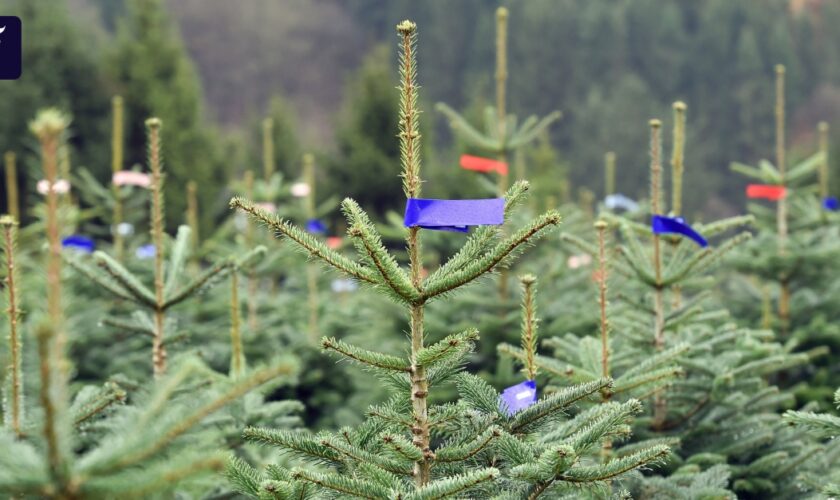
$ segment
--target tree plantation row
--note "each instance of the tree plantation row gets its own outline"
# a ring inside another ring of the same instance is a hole
[[[387,207],[382,218],[342,192],[321,193],[316,156],[301,155],[301,177],[287,178],[277,171],[271,120],[262,127],[263,166],[229,180],[230,212],[209,231],[200,231],[202,179],[168,179],[164,129],[180,126],[152,116],[145,120],[146,164],[130,167],[123,160],[126,97],[114,96],[110,179],[69,163],[71,116],[58,108],[45,108],[25,119],[39,154],[38,168],[17,168],[14,151],[6,155],[7,214],[0,219],[5,300],[0,443],[0,494],[13,498],[97,499],[102,498],[416,499],[487,498],[793,499],[840,495],[837,431],[840,282],[840,208],[829,183],[829,125],[815,124],[819,140],[807,155],[787,154],[785,67],[775,69],[775,159],[731,164],[743,189],[747,214],[716,220],[689,217],[682,208],[686,169],[685,155],[691,103],[674,102],[670,130],[658,119],[623,126],[648,128],[649,192],[645,200],[626,196],[616,178],[622,159],[605,150],[605,198],[558,204],[564,184],[544,179],[531,186],[522,152],[534,150],[561,114],[521,117],[508,110],[507,8],[496,11],[495,103],[485,109],[481,123],[443,103],[437,106],[465,147],[459,168],[470,171],[480,198],[435,198],[441,179],[425,174],[420,88],[427,76],[418,64],[418,25],[406,20],[396,26],[399,111],[393,133],[400,160],[386,174],[401,180],[404,203]],[[166,213],[174,192],[185,210]],[[22,184],[35,202],[20,206]],[[180,221],[176,231],[167,231],[167,219]]]

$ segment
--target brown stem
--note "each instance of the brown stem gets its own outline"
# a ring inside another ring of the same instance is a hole
[[[529,380],[535,380],[537,375],[537,367],[535,359],[536,355],[537,333],[536,307],[534,301],[534,285],[536,282],[536,276],[528,274],[521,277],[521,282],[523,286],[523,319],[522,346],[525,356],[525,371]]]
[[[602,377],[607,378],[610,376],[609,340],[609,332],[610,328],[607,313],[607,296],[608,274],[606,251],[606,231],[608,226],[606,222],[602,221],[598,221],[595,225],[598,232],[598,271],[597,280],[599,292],[598,303],[599,301],[600,317],[601,345],[601,359]],[[608,438],[604,440],[602,447],[602,461],[606,462],[611,454],[612,446],[612,441]],[[609,388],[607,387],[601,391],[602,398],[602,402],[607,403],[611,398],[612,394]]]
[[[599,297],[601,344],[601,355],[602,377],[606,378],[610,376],[609,363],[609,323],[607,313],[607,284],[608,274],[606,252],[606,238],[605,233],[608,225],[603,221],[598,221],[595,226],[598,231],[598,251],[599,249],[598,262],[599,266],[597,280],[599,291]],[[609,399],[606,395],[604,399]]]
[[[671,161],[672,169],[672,210],[674,215],[678,216],[682,215],[682,194],[684,163],[685,132],[686,122],[686,111],[687,107],[685,103],[678,101],[673,104],[674,116],[673,139],[673,152]]]
[[[651,134],[651,204],[653,214],[662,214],[661,199],[661,149],[660,134],[661,122],[657,120],[650,120]],[[664,344],[663,332],[664,314],[661,285],[662,281],[662,268],[661,239],[659,235],[654,233],[653,238],[654,253],[653,258],[653,265],[656,279],[655,302],[656,319],[655,328],[655,342],[657,350],[661,350]]]
[[[0,219],[3,229],[6,271],[6,289],[8,305],[7,313],[9,324],[9,331],[11,391],[11,427],[16,436],[22,437],[22,417],[23,389],[21,361],[22,353],[22,340],[18,333],[19,310],[17,304],[17,285],[15,280],[16,274],[14,252],[15,244],[15,228],[17,223],[13,217],[5,216]]]
[[[504,144],[506,135],[506,97],[507,65],[507,40],[508,10],[503,7],[499,7],[496,12],[497,20],[496,45],[496,105],[498,126],[499,142]],[[504,302],[508,286],[509,278],[507,269],[501,269],[498,287],[499,298]],[[500,173],[497,180],[499,197],[503,195],[508,189],[508,176]],[[508,159],[507,151],[503,149],[498,155],[498,160],[506,163]]]
[[[616,186],[616,154],[613,152],[607,152],[605,155],[605,195],[615,194]]]
[[[423,459],[415,463],[414,474],[417,486],[422,487],[430,481],[431,463],[433,456],[430,447],[430,430],[427,407],[428,385],[425,368],[416,363],[416,356],[423,347],[424,324],[423,326],[424,305],[412,306],[410,311],[411,323],[412,355],[411,376],[411,398],[413,413],[413,419],[412,432],[414,436],[413,442],[423,453]]]
[[[57,168],[56,159],[58,143],[57,137],[48,137],[43,144],[43,159],[46,178],[50,187],[47,192],[47,234],[49,249],[47,268],[47,276],[48,290],[47,294],[48,312],[52,324],[56,330],[56,340],[58,349],[59,337],[64,336],[59,333],[63,320],[61,304],[61,247],[58,217],[58,194],[53,188],[57,180]]]
[[[656,283],[654,294],[654,309],[655,313],[654,332],[654,344],[657,351],[661,351],[664,347],[664,319],[665,315],[662,284],[662,266],[661,241],[658,234],[653,234],[653,242],[654,250],[653,261]],[[661,144],[660,134],[661,122],[657,120],[650,120],[651,132],[651,198],[652,210],[654,214],[662,214],[661,199]],[[664,422],[667,410],[665,400],[662,394],[658,392],[654,404],[654,429]]]
[[[776,93],[775,109],[776,131],[776,163],[781,179],[780,183],[783,187],[786,183],[785,134],[785,67],[781,65],[776,65],[776,83],[775,87]],[[790,313],[790,298],[791,292],[788,277],[784,276],[780,281],[780,294],[778,308],[779,317],[782,333],[786,333],[789,327]],[[777,203],[777,217],[778,251],[779,255],[786,255],[788,230],[787,219],[787,202],[786,197],[782,197]]]
[[[122,169],[123,161],[123,100],[121,96],[114,96],[112,100],[113,123],[112,124],[112,175],[118,172]],[[123,205],[120,187],[112,183],[112,191],[114,199],[114,204],[112,216],[112,221],[113,239],[115,256],[118,261],[122,261],[124,249],[124,240],[122,234],[120,234],[118,227],[123,221]]]
[[[266,181],[269,181],[273,174],[275,169],[274,156],[273,125],[273,119],[269,117],[264,119],[263,124],[263,147],[264,177]]]
[[[43,423],[44,438],[46,443],[48,464],[52,478],[59,483],[63,482],[65,469],[58,427],[59,413],[58,402],[53,395],[53,384],[57,382],[53,370],[54,352],[51,354],[50,343],[55,333],[47,327],[38,331],[37,338],[39,361],[40,386],[39,395],[40,402],[44,412]]]
[[[405,194],[409,198],[419,198],[421,187],[419,149],[418,113],[415,108],[416,100],[414,41],[417,26],[409,21],[404,21],[397,26],[401,39],[402,52],[400,61],[401,65],[401,114],[400,133]],[[423,458],[415,462],[414,473],[416,487],[423,487],[431,481],[431,463],[434,456],[430,448],[430,431],[427,406],[428,386],[425,368],[417,363],[417,356],[423,348],[424,336],[424,303],[420,302],[410,307],[411,359],[411,398],[413,418],[412,426],[413,444],[421,450]],[[422,291],[422,258],[419,228],[413,227],[408,230],[407,240],[412,284],[418,291]]]
[[[160,133],[161,123],[159,119],[153,118],[147,121],[149,136],[149,160],[152,177],[152,220],[151,235],[155,249],[154,272],[154,282],[156,306],[154,312],[153,363],[154,378],[159,379],[165,374],[167,353],[164,343],[165,314],[163,244],[163,218],[162,179],[160,151]]]
[[[67,125],[66,117],[54,110],[44,110],[29,126],[38,137],[41,146],[43,169],[48,186],[47,194],[46,231],[48,242],[47,269],[47,322],[37,332],[41,388],[39,394],[44,413],[43,431],[50,475],[60,498],[67,497],[68,475],[67,452],[64,438],[64,419],[60,418],[64,410],[69,366],[65,358],[66,340],[63,312],[61,305],[61,269],[62,265],[58,207],[58,194],[55,190],[58,173],[57,157],[60,138]]]
[[[20,214],[18,194],[16,159],[16,154],[12,151],[8,151],[5,155],[6,185],[7,201],[7,206],[8,212],[16,221],[20,221]]]
[[[196,253],[200,244],[199,221],[199,213],[197,193],[197,182],[190,180],[187,184],[187,223],[191,230],[191,243],[194,253]]]
[[[818,125],[819,149],[820,153],[822,153],[822,159],[819,170],[819,177],[820,195],[822,199],[829,195],[829,187],[828,183],[829,179],[829,149],[828,144],[829,124],[826,122],[820,122]]]
[[[240,303],[238,291],[239,285],[239,280],[238,271],[236,269],[231,275],[231,293],[230,300],[231,328],[230,332],[231,338],[231,361],[230,374],[235,378],[241,376],[244,368],[244,357],[242,349],[242,344],[240,326]]]

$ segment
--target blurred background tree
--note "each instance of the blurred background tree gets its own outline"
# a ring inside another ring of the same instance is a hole
[[[19,157],[19,170],[29,172],[30,181],[40,173],[25,167],[38,165],[34,153],[38,146],[27,131],[27,121],[38,109],[49,106],[57,106],[72,116],[69,141],[74,149],[70,159],[73,164],[81,164],[101,173],[109,172],[108,140],[98,140],[108,135],[110,106],[108,94],[100,74],[97,50],[90,50],[94,45],[94,34],[84,32],[84,27],[73,22],[64,0],[47,0],[36,2],[21,0],[0,0],[0,7],[5,15],[15,15],[23,19],[24,31],[23,55],[25,70],[18,81],[0,81],[0,92],[4,97],[0,102],[0,149],[15,151]],[[27,204],[26,190],[22,190],[21,204]],[[22,174],[19,178],[21,187],[26,184]]]
[[[112,80],[118,92],[124,97],[126,114],[126,164],[141,163],[145,155],[143,119],[150,116],[159,116],[166,125],[162,131],[164,148],[163,153],[168,172],[165,193],[170,226],[175,226],[186,209],[184,188],[189,180],[195,181],[201,188],[198,193],[200,207],[214,204],[221,188],[228,180],[228,173],[219,158],[214,127],[203,118],[203,101],[200,82],[191,62],[161,0],[129,0],[125,17],[118,23],[115,45],[106,58],[105,71]],[[203,226],[210,222],[206,215]]]
[[[255,167],[260,137],[256,124],[270,114],[275,121],[276,167],[287,174],[297,172],[301,151],[314,151],[344,194],[358,195],[356,182],[376,186],[363,201],[372,210],[385,205],[376,193],[399,180],[382,178],[380,166],[393,157],[393,141],[370,142],[371,130],[388,130],[391,93],[362,83],[390,64],[382,54],[394,21],[410,17],[425,26],[421,62],[431,76],[422,82],[421,99],[466,109],[491,99],[495,0],[444,1],[372,0],[280,0],[273,2],[209,0],[0,0],[8,12],[21,14],[27,32],[24,76],[32,84],[8,89],[0,125],[0,142],[23,137],[11,115],[29,115],[48,95],[50,104],[63,101],[76,118],[78,161],[96,169],[108,143],[104,133],[110,92],[123,91],[130,121],[126,160],[136,161],[143,145],[135,125],[154,112],[165,118],[171,177],[178,181],[191,177],[201,183],[204,224],[208,224],[223,206],[218,191],[228,172]],[[662,114],[675,99],[687,102],[691,110],[690,145],[685,157],[688,168],[686,212],[718,216],[735,212],[742,204],[741,184],[731,182],[727,168],[731,158],[754,159],[772,156],[772,84],[764,77],[777,62],[788,66],[788,98],[792,149],[813,143],[813,122],[840,122],[840,33],[830,28],[840,22],[840,3],[822,0],[770,0],[763,2],[648,0],[636,1],[510,0],[510,107],[525,115],[559,108],[565,117],[547,138],[567,165],[571,186],[557,186],[556,198],[585,186],[601,194],[603,153],[614,150],[619,160],[618,188],[632,197],[645,193],[645,130],[620,124]],[[456,154],[460,151],[443,118],[435,117],[426,133],[445,162],[429,161],[430,184],[443,181],[438,196],[482,192],[474,182],[457,182]],[[247,154],[220,154],[216,145],[242,141]],[[167,197],[176,214],[182,202],[172,181]],[[555,177],[538,175],[537,182],[551,184]]]

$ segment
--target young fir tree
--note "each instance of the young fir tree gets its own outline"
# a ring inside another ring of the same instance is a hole
[[[563,413],[570,405],[611,385],[609,378],[567,387],[543,397],[519,412],[506,412],[495,389],[478,377],[460,370],[479,336],[475,329],[453,334],[436,343],[426,346],[424,313],[428,304],[509,263],[524,247],[560,223],[558,213],[549,211],[520,228],[506,231],[485,225],[472,234],[460,252],[424,279],[421,275],[423,264],[420,227],[409,227],[406,238],[410,263],[407,271],[389,254],[365,212],[350,198],[341,203],[360,261],[352,260],[332,250],[287,221],[260,210],[254,203],[236,198],[230,204],[245,211],[313,257],[402,304],[409,314],[410,342],[408,355],[401,356],[367,350],[330,337],[322,340],[324,349],[356,362],[370,370],[392,389],[392,398],[368,411],[368,419],[358,427],[316,434],[259,428],[245,429],[246,437],[321,463],[324,467],[272,467],[260,472],[239,459],[231,459],[227,475],[245,493],[256,497],[287,498],[334,495],[368,498],[441,498],[468,494],[531,497],[569,494],[584,486],[595,486],[660,457],[668,448],[653,447],[604,464],[587,460],[588,450],[605,440],[622,434],[641,405],[636,401],[606,405],[577,418],[563,419]],[[416,25],[406,20],[397,26],[400,39],[400,146],[405,197],[416,198],[421,192],[415,50]],[[430,404],[431,391],[447,381],[456,383],[460,397],[455,403]],[[528,183],[518,181],[505,193],[506,214],[523,199]]]
[[[506,109],[508,69],[507,58],[507,40],[508,10],[500,6],[496,12],[496,99],[495,107],[489,105],[485,110],[483,132],[471,124],[462,116],[445,104],[439,103],[436,108],[450,120],[452,128],[468,144],[488,154],[496,156],[499,161],[506,162],[514,160],[513,154],[519,149],[537,139],[552,123],[560,118],[561,114],[556,111],[541,119],[536,116],[530,116],[519,125],[516,115],[508,114]],[[508,183],[508,174],[498,176],[498,191],[500,195],[506,191]]]
[[[72,254],[67,254],[68,263],[114,297],[131,302],[147,311],[134,311],[129,320],[109,319],[110,324],[118,328],[147,335],[151,338],[153,373],[157,379],[166,373],[167,356],[167,345],[174,333],[175,325],[166,318],[167,311],[188,299],[229,273],[241,263],[251,260],[253,255],[249,254],[223,260],[202,271],[194,278],[186,280],[186,268],[190,236],[189,226],[180,226],[168,262],[165,261],[165,244],[163,194],[163,170],[161,150],[161,121],[155,117],[146,121],[149,140],[149,165],[151,181],[151,238],[153,243],[148,248],[153,255],[153,288],[147,287],[137,275],[103,251],[96,251],[92,257],[96,266]],[[264,251],[259,246],[250,253]]]
[[[37,343],[37,367],[23,367],[23,371],[38,375],[30,378],[37,390],[37,398],[29,398],[21,379],[21,359],[11,362],[13,404],[4,407],[3,421],[10,423],[0,431],[0,494],[14,498],[168,498],[182,494],[199,495],[208,490],[208,485],[192,480],[220,466],[218,425],[210,425],[208,417],[257,386],[272,380],[281,381],[291,375],[294,369],[289,363],[281,363],[249,373],[235,380],[214,373],[194,358],[180,360],[170,375],[142,388],[136,388],[129,397],[120,385],[109,382],[100,387],[71,387],[72,365],[66,354],[68,344],[77,341],[73,323],[68,320],[65,309],[67,303],[62,276],[62,244],[59,225],[60,200],[56,188],[60,140],[69,120],[56,109],[41,111],[29,125],[40,141],[43,170],[49,186],[46,195],[46,310],[29,316],[25,322],[18,323],[16,293],[20,279],[15,274],[16,258],[13,221],[3,218],[3,245],[9,286],[5,292],[10,305],[9,326],[16,334],[9,339],[19,347],[21,332],[26,331]],[[132,405],[120,405],[130,397]],[[19,288],[28,288],[26,281]]]
[[[162,132],[169,166],[169,181],[165,196],[171,207],[167,227],[172,228],[177,223],[174,214],[186,213],[186,199],[180,191],[191,179],[202,186],[199,196],[202,206],[211,206],[216,201],[224,179],[217,148],[211,131],[204,127],[202,121],[202,100],[199,80],[180,39],[173,27],[162,0],[128,0],[126,15],[119,24],[113,49],[108,58],[107,73],[124,99],[126,121],[125,136],[125,159],[128,164],[141,163],[145,155],[144,148],[145,132],[141,120],[151,116],[160,117],[163,122],[172,124]],[[202,226],[209,227],[211,212],[206,210]]]
[[[506,108],[508,71],[507,66],[508,10],[504,7],[499,7],[496,12],[496,89],[495,107],[489,106],[485,109],[484,132],[480,131],[462,116],[445,104],[439,103],[436,108],[447,116],[454,131],[459,134],[466,143],[496,157],[498,161],[506,164],[514,159],[514,154],[521,148],[537,139],[552,123],[560,118],[561,114],[556,111],[541,119],[534,115],[527,118],[522,123],[518,123],[516,115],[508,114]],[[498,171],[497,194],[500,196],[504,194],[509,184],[509,173]],[[499,287],[499,296],[507,297],[507,273],[503,269],[500,274]]]
[[[778,66],[776,70],[776,131],[775,164],[762,159],[756,168],[735,162],[731,168],[761,185],[749,188],[774,189],[770,197],[776,205],[775,209],[759,203],[748,203],[748,209],[755,216],[757,233],[752,243],[737,254],[733,264],[737,270],[758,280],[733,280],[732,301],[742,319],[778,329],[783,339],[801,352],[827,345],[835,353],[840,352],[840,331],[831,321],[840,301],[835,276],[840,270],[840,229],[837,224],[838,216],[831,204],[828,174],[828,125],[818,125],[819,151],[786,169],[784,75],[784,67]],[[808,384],[797,392],[802,399],[829,402],[838,380],[830,367],[821,367],[816,375],[808,375]],[[784,376],[787,383],[797,380],[798,372],[794,371]]]
[[[740,496],[755,497],[793,498],[801,492],[796,479],[818,447],[789,430],[777,412],[793,403],[792,396],[767,383],[766,376],[809,362],[808,354],[791,354],[790,349],[774,341],[771,331],[742,328],[732,322],[726,309],[717,305],[705,290],[711,283],[705,272],[747,238],[746,234],[735,235],[712,249],[666,234],[651,233],[651,227],[605,211],[601,216],[618,226],[622,244],[619,248],[620,264],[613,266],[617,274],[627,278],[618,284],[618,307],[612,309],[612,350],[608,350],[617,380],[621,380],[623,369],[633,373],[636,366],[673,355],[660,371],[653,366],[643,377],[665,381],[679,365],[683,375],[647,395],[653,399],[653,412],[639,419],[634,435],[641,439],[678,439],[674,454],[669,457],[662,477],[634,477],[626,483],[632,494],[653,498],[694,498],[710,492],[729,489]],[[594,344],[568,337],[552,345],[561,362],[554,365],[557,377],[573,378],[592,370]],[[651,121],[651,211],[654,216],[668,214],[663,198],[660,121]],[[681,173],[683,162],[685,105],[675,104],[674,153],[671,160],[673,189],[670,215],[676,216],[681,204]],[[692,225],[699,235],[708,237],[743,226],[751,217],[735,217],[711,223]],[[600,249],[567,235],[565,239],[595,256]]]

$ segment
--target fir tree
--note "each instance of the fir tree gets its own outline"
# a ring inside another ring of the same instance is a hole
[[[146,121],[149,139],[148,156],[151,181],[151,234],[154,264],[153,275],[154,283],[151,289],[123,265],[103,251],[97,251],[92,257],[98,268],[77,257],[68,257],[68,262],[81,273],[116,298],[129,301],[147,310],[147,314],[135,313],[129,322],[116,321],[116,325],[129,330],[146,333],[152,339],[152,364],[155,377],[162,377],[166,370],[167,358],[167,346],[173,325],[165,319],[168,309],[181,303],[253,258],[253,254],[265,251],[258,247],[245,255],[220,261],[185,282],[185,275],[190,241],[190,230],[188,226],[180,226],[169,260],[164,268],[165,258],[162,155],[161,132],[162,126],[159,118],[152,118]]]
[[[409,227],[406,238],[409,257],[408,273],[386,250],[370,220],[354,200],[347,199],[341,204],[361,261],[352,260],[332,250],[288,222],[268,214],[246,200],[235,199],[230,203],[268,226],[313,257],[402,304],[410,316],[410,354],[406,357],[366,350],[333,338],[323,338],[323,348],[363,365],[392,387],[393,395],[386,403],[370,408],[367,420],[360,427],[315,435],[290,431],[255,428],[245,430],[246,437],[328,465],[326,470],[272,467],[263,474],[237,458],[230,462],[227,473],[240,490],[251,495],[283,498],[322,493],[369,498],[438,498],[476,492],[510,495],[514,491],[534,499],[547,492],[568,492],[582,484],[595,485],[655,459],[666,450],[662,447],[647,449],[605,464],[590,463],[585,457],[590,448],[608,436],[620,435],[631,417],[640,409],[638,401],[603,406],[597,411],[566,421],[545,435],[569,405],[612,384],[609,379],[568,387],[546,396],[518,413],[508,412],[499,401],[499,394],[482,379],[459,370],[478,338],[475,329],[454,334],[426,347],[424,313],[427,305],[507,263],[528,243],[543,235],[560,221],[556,212],[550,211],[504,236],[501,230],[486,225],[475,232],[460,252],[424,280],[420,227]],[[412,199],[420,195],[420,156],[415,53],[416,26],[406,20],[398,25],[400,40],[400,145],[404,194]],[[429,405],[430,391],[445,381],[454,381],[460,393],[458,404]],[[506,213],[522,199],[528,184],[519,181],[506,193]],[[532,311],[525,313],[525,330],[534,333]]]
[[[755,216],[757,233],[754,241],[737,254],[733,264],[737,270],[753,279],[730,280],[730,294],[740,317],[747,321],[778,329],[783,339],[800,351],[806,352],[826,346],[836,353],[840,347],[836,330],[829,324],[838,303],[833,278],[840,249],[835,213],[831,208],[832,195],[829,191],[827,125],[818,125],[817,135],[821,137],[817,152],[787,166],[785,103],[785,68],[776,66],[775,139],[775,161],[760,160],[756,167],[733,162],[732,170],[745,176],[754,184],[747,187],[747,195],[751,197],[769,197],[776,206],[774,210],[763,203],[748,202],[748,210]],[[827,374],[822,369],[820,377],[809,377],[812,383],[797,393],[806,400],[821,399],[828,402],[838,381],[817,382]],[[797,371],[792,371],[782,377],[796,377]],[[757,306],[763,302],[755,297],[763,298],[767,307]]]
[[[792,354],[789,348],[774,341],[772,332],[739,327],[730,321],[727,309],[716,306],[708,293],[701,292],[710,283],[702,275],[747,239],[745,233],[728,238],[713,249],[703,245],[705,238],[730,231],[751,222],[752,217],[739,216],[714,222],[681,227],[680,233],[697,241],[699,247],[657,229],[657,218],[668,212],[671,220],[680,221],[673,210],[682,205],[680,176],[685,148],[685,104],[675,103],[673,152],[671,160],[673,187],[669,214],[661,184],[662,174],[661,125],[658,120],[651,121],[651,227],[605,211],[602,215],[618,226],[622,244],[619,248],[621,263],[613,268],[628,279],[619,295],[622,306],[613,313],[612,327],[621,334],[610,356],[614,359],[617,384],[623,369],[632,374],[639,366],[647,367],[640,380],[655,382],[647,396],[653,398],[653,414],[639,419],[636,433],[645,444],[648,439],[672,441],[676,453],[670,456],[662,477],[632,478],[626,482],[631,493],[657,498],[693,498],[707,494],[723,495],[726,489],[743,496],[793,498],[800,492],[796,477],[818,450],[812,441],[800,439],[783,424],[777,412],[793,403],[792,396],[767,383],[765,376],[810,362],[809,354]],[[555,344],[555,355],[571,366],[570,375],[590,367],[593,348],[569,338]],[[564,235],[565,240],[596,255],[599,251],[580,239]],[[650,364],[658,360],[667,363],[659,369]],[[683,377],[669,379],[678,372]]]
[[[0,89],[9,98],[0,103],[0,137],[0,151],[13,151],[17,154],[21,173],[28,171],[29,166],[35,167],[37,161],[28,154],[32,147],[23,117],[34,116],[38,109],[48,106],[56,106],[75,117],[70,138],[71,154],[77,164],[86,165],[102,174],[108,166],[100,160],[107,154],[106,144],[108,117],[108,105],[102,98],[106,91],[96,51],[90,49],[93,41],[76,27],[63,0],[48,0],[40,2],[14,0],[2,2],[4,13],[21,17],[25,30],[23,49],[23,64],[25,68],[19,80],[0,82]],[[21,191],[21,201],[25,207],[29,201],[27,191]],[[26,176],[19,176],[19,187],[25,186]]]
[[[0,433],[4,453],[0,457],[0,493],[17,498],[96,498],[168,496],[187,491],[200,492],[206,488],[190,479],[221,466],[221,458],[212,451],[219,446],[216,427],[207,425],[207,418],[255,387],[271,380],[280,381],[293,373],[294,365],[279,362],[232,381],[215,374],[194,358],[180,360],[171,375],[150,386],[132,393],[133,405],[120,406],[127,398],[126,390],[111,381],[101,387],[83,386],[78,391],[70,385],[71,366],[66,354],[68,342],[75,340],[72,323],[67,321],[62,294],[62,245],[59,228],[60,200],[55,188],[60,141],[69,121],[68,117],[55,109],[41,111],[29,126],[40,142],[43,168],[48,182],[45,226],[48,243],[46,258],[46,312],[24,326],[36,334],[38,371],[38,406],[26,400],[20,390],[21,360],[16,358],[9,367],[15,401],[8,410],[4,405],[4,422],[11,422]],[[16,325],[15,247],[13,222],[4,217],[4,246],[9,283],[10,323]],[[152,140],[152,158],[156,146]],[[28,407],[38,411],[25,412]]]
[[[823,452],[828,467],[832,467],[840,453],[840,447],[836,438],[840,432],[840,417],[831,414],[817,413],[810,411],[787,411],[784,415],[785,421],[812,434],[821,439],[830,439],[829,449]],[[821,490],[823,494],[829,497],[835,497],[840,495],[840,478],[835,470],[826,470],[821,474],[811,474],[808,482]],[[840,409],[840,389],[834,394],[834,405]],[[828,471],[828,478],[823,474]]]
[[[161,0],[129,0],[127,16],[120,23],[114,48],[108,59],[108,71],[124,101],[126,125],[125,134],[125,159],[128,165],[141,162],[144,157],[144,129],[140,120],[155,115],[171,125],[164,130],[162,139],[166,146],[165,152],[169,166],[169,181],[165,196],[171,208],[170,214],[181,214],[186,212],[186,201],[179,191],[190,180],[200,182],[202,189],[199,195],[202,206],[210,207],[216,199],[223,177],[211,132],[203,124],[200,86],[194,69],[179,38],[174,32]],[[202,225],[208,224],[211,212],[207,210]],[[167,221],[168,228],[174,226],[174,219],[172,215]]]

